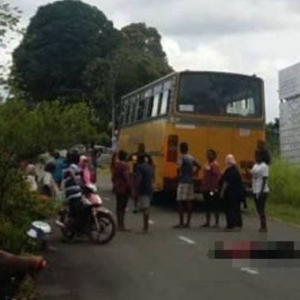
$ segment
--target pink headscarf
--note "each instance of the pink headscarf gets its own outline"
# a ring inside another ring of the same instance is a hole
[[[225,159],[225,163],[227,167],[234,165],[236,165],[236,161],[233,155],[232,154],[228,154]]]
[[[83,185],[87,185],[92,183],[91,178],[91,173],[87,164],[88,160],[88,158],[87,157],[82,155],[81,157],[80,155],[79,168],[79,169],[82,174],[82,181]]]

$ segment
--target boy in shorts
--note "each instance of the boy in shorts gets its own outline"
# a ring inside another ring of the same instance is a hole
[[[179,224],[173,227],[176,228],[188,228],[190,227],[193,204],[192,202],[194,199],[194,193],[193,178],[194,174],[197,174],[200,169],[200,164],[196,161],[194,157],[188,153],[188,143],[180,143],[180,151],[181,155],[178,162],[178,182],[179,182],[177,190],[177,197],[179,216]],[[186,204],[187,216],[187,220],[185,224],[184,220],[184,202]]]
[[[137,192],[138,206],[139,210],[143,212],[143,231],[148,234],[149,228],[150,203],[153,192],[153,188],[152,186],[153,180],[153,168],[150,164],[146,162],[146,158],[145,155],[139,155],[137,159],[136,175],[137,179]]]

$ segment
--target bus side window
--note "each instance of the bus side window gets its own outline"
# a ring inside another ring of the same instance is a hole
[[[126,125],[128,121],[129,109],[129,107],[128,102],[123,102],[123,106],[122,115],[123,113],[122,121],[122,125]]]
[[[133,123],[135,120],[136,105],[136,101],[135,98],[132,98],[130,102],[130,110],[129,123]]]
[[[160,85],[154,88],[154,99],[152,112],[151,116],[154,117],[156,117],[159,113],[159,107],[161,96],[162,85]]]
[[[137,121],[138,112],[139,104],[139,97],[137,97],[134,102],[133,118],[132,121],[133,123]]]
[[[145,100],[146,99],[140,99],[138,103],[138,110],[137,121],[143,120],[144,116]]]
[[[149,118],[151,118],[152,114],[153,106],[154,98],[152,95],[149,99],[148,97],[148,102],[147,113],[146,117]]]
[[[171,82],[170,80],[165,82],[163,88],[162,101],[161,105],[160,114],[163,115],[167,114],[169,109],[170,104],[171,94],[172,80]]]
[[[163,113],[161,113],[163,98],[163,92],[160,93],[160,94],[158,106],[158,111],[157,115],[161,115]]]
[[[165,90],[163,94],[163,96],[162,101],[160,114],[163,115],[167,113],[168,112],[169,104],[170,100],[171,90]]]
[[[158,113],[158,109],[160,94],[157,94],[154,96],[153,107],[151,116],[154,117],[156,117]]]

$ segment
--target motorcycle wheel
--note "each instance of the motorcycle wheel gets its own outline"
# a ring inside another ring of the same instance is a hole
[[[99,227],[97,230],[97,225],[94,219],[92,219],[90,233],[89,231],[89,236],[92,242],[101,245],[109,243],[114,237],[116,233],[116,223],[112,215],[99,212],[96,217],[99,225]]]

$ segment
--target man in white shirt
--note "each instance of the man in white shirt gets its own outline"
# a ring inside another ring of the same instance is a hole
[[[269,158],[262,152],[256,152],[256,163],[253,167],[252,172],[251,170],[252,176],[252,189],[254,196],[256,207],[256,209],[260,219],[260,232],[267,232],[267,224],[266,220],[265,207],[268,195],[270,191],[268,184],[269,171],[269,167],[267,163]]]

